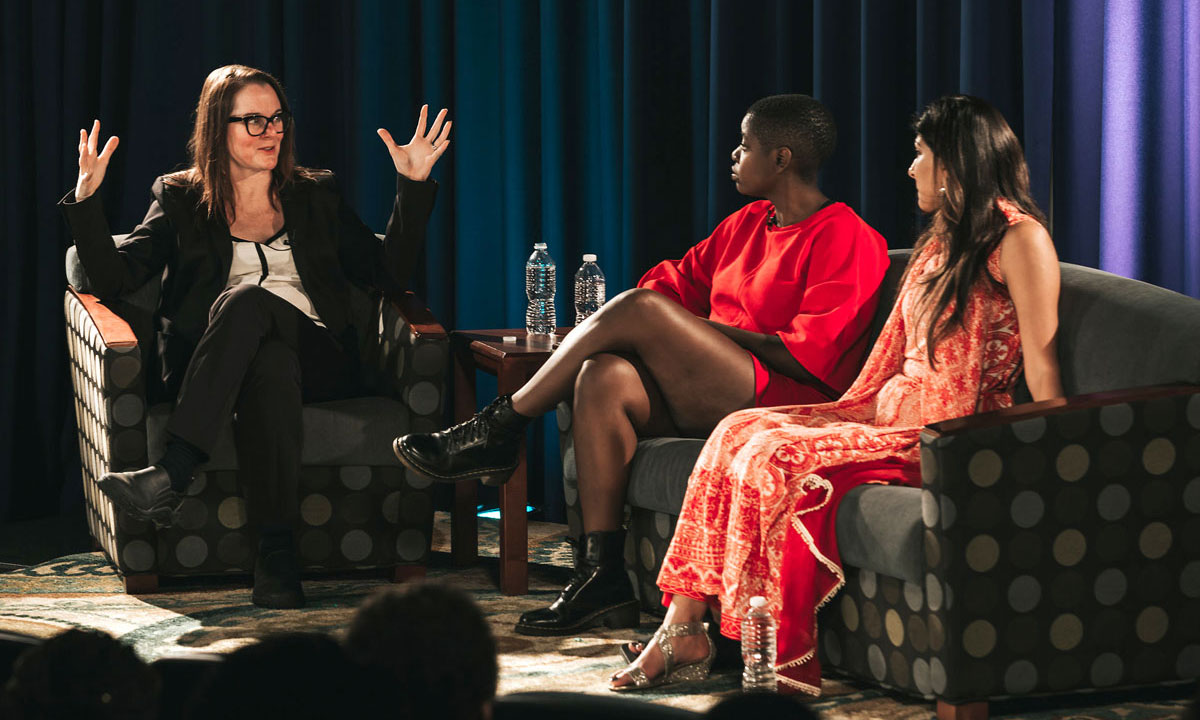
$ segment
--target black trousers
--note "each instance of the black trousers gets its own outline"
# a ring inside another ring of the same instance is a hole
[[[347,355],[333,336],[286,301],[256,285],[240,285],[226,289],[212,305],[207,328],[190,360],[167,431],[209,455],[215,446],[219,430],[232,412],[239,469],[238,478],[247,500],[248,520],[257,527],[294,527],[299,517],[298,482],[302,437],[301,404],[361,395],[358,364]]]

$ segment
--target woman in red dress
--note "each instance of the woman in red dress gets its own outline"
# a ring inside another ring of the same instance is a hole
[[[915,181],[920,209],[933,217],[916,245],[894,307],[858,378],[840,399],[830,403],[738,411],[725,418],[709,438],[692,474],[679,521],[657,582],[670,599],[665,622],[635,661],[612,677],[611,689],[634,689],[706,677],[715,651],[700,622],[711,604],[721,610],[721,634],[737,640],[750,597],[762,594],[779,625],[777,675],[784,688],[819,694],[820,670],[816,657],[816,611],[837,593],[844,581],[834,533],[837,505],[848,490],[867,482],[919,485],[918,435],[925,424],[1012,405],[1011,390],[1022,369],[1034,400],[1062,396],[1055,347],[1059,277],[1057,258],[1042,215],[1029,195],[1028,173],[1019,142],[1000,113],[984,101],[968,96],[947,96],[932,103],[916,121],[915,157],[907,172]]]
[[[728,413],[745,408],[823,402],[839,396],[852,382],[868,347],[867,332],[888,263],[885,240],[845,204],[828,199],[817,185],[818,170],[833,151],[836,131],[831,113],[806,94],[765,97],[752,105],[741,123],[741,141],[731,154],[731,176],[741,194],[762,198],[733,213],[680,260],[668,260],[650,269],[633,290],[621,293],[569,334],[545,365],[517,392],[497,399],[474,418],[439,433],[414,433],[396,439],[393,450],[410,469],[444,482],[478,478],[489,484],[503,483],[516,467],[526,424],[566,399],[573,402],[573,429],[583,529],[573,577],[551,605],[523,613],[514,630],[527,635],[568,635],[597,626],[636,627],[640,610],[624,565],[625,531],[621,528],[630,465],[640,437],[707,436]]]

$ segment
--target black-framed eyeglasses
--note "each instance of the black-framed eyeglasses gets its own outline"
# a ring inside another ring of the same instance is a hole
[[[243,123],[248,134],[252,136],[260,136],[264,134],[269,126],[280,132],[286,132],[290,127],[292,116],[288,111],[280,110],[268,118],[260,114],[251,114],[240,116],[231,116],[228,120],[230,124],[238,122]]]

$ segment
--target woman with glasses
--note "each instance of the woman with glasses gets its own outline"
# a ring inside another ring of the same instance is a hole
[[[97,193],[119,139],[112,136],[98,153],[99,120],[80,135],[78,185],[60,203],[71,229],[80,259],[98,297],[105,301],[136,290],[153,277],[162,276],[162,291],[154,319],[160,371],[147,388],[150,400],[175,400],[164,455],[144,470],[103,475],[99,486],[119,508],[162,527],[172,524],[195,467],[213,450],[219,429],[232,412],[239,471],[250,520],[259,534],[252,601],[257,605],[276,608],[301,607],[304,602],[292,531],[299,517],[297,490],[301,437],[301,404],[360,395],[359,347],[372,328],[366,290],[394,292],[404,288],[421,249],[436,189],[428,174],[449,145],[450,124],[443,109],[427,129],[427,107],[423,107],[411,142],[398,146],[386,129],[378,130],[397,171],[397,195],[382,243],[345,203],[330,172],[296,166],[291,112],[279,82],[265,71],[232,64],[212,71],[203,83],[189,145],[191,167],[156,179],[147,216],[120,245],[114,243]]]

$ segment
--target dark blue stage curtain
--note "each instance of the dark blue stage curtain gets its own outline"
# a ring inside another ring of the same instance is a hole
[[[0,395],[0,518],[52,513],[64,486],[67,505],[78,492],[61,317],[62,253],[69,240],[52,204],[74,182],[74,133],[96,116],[123,140],[103,191],[114,228],[126,230],[142,218],[154,176],[183,164],[191,111],[205,73],[221,64],[242,61],[280,76],[293,104],[300,161],[336,170],[352,204],[370,225],[381,229],[390,206],[393,170],[373,130],[381,126],[406,139],[421,101],[451,108],[453,144],[434,175],[442,184],[418,289],[449,328],[512,327],[523,323],[522,265],[534,241],[546,241],[559,265],[558,320],[573,320],[569,283],[583,252],[596,252],[614,296],[659,259],[678,256],[742,203],[727,177],[743,111],[758,97],[779,92],[811,93],[830,105],[840,126],[839,147],[822,179],[829,196],[850,203],[897,247],[910,245],[919,226],[908,177],[913,113],[942,93],[967,92],[987,98],[1001,109],[1025,144],[1036,198],[1048,212],[1062,259],[1099,267],[1200,296],[1200,10],[1192,0],[499,0],[215,1],[15,0],[3,3],[0,190],[6,251]],[[551,436],[531,454],[545,465],[547,511],[556,516],[557,448]]]

